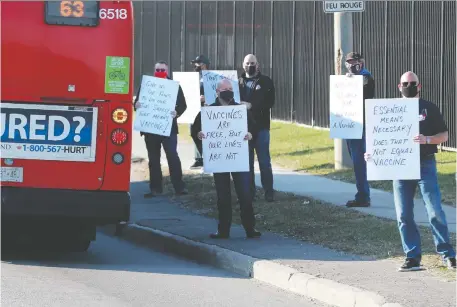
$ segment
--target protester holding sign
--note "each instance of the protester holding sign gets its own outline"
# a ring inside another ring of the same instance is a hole
[[[442,208],[441,197],[438,180],[435,156],[437,152],[437,145],[448,141],[448,129],[438,107],[433,103],[420,98],[419,101],[419,134],[413,137],[413,141],[420,144],[420,180],[393,180],[393,186],[394,198],[400,234],[404,251],[406,255],[406,260],[399,270],[404,271],[420,270],[421,254],[421,241],[419,231],[414,220],[414,195],[418,185],[427,210],[437,252],[442,255],[447,264],[448,268],[456,269],[455,251],[450,243],[449,232],[445,214]],[[417,75],[412,72],[406,72],[402,76],[398,87],[404,98],[419,98],[422,86],[419,82]],[[372,164],[372,153],[365,153],[365,159]]]
[[[347,146],[352,159],[353,164],[357,190],[354,200],[348,201],[346,205],[348,207],[370,207],[370,190],[367,177],[366,163],[364,159],[364,154],[366,150],[365,143],[365,127],[364,127],[361,139],[347,139]],[[375,85],[374,80],[370,72],[365,67],[365,62],[363,57],[357,52],[350,52],[346,57],[346,67],[348,71],[347,76],[350,77],[353,75],[363,75],[363,99],[370,99],[374,98]]]
[[[251,178],[249,170],[243,172],[235,172],[213,173],[214,180],[217,194],[217,202],[219,217],[218,232],[209,236],[214,239],[224,239],[229,238],[232,219],[231,194],[231,189],[230,176],[232,177],[240,205],[242,225],[245,229],[247,238],[258,238],[262,234],[255,229],[255,218],[253,210],[251,192]],[[208,107],[202,108],[202,112],[208,112],[214,108],[222,106],[237,105],[234,101],[234,93],[232,83],[229,79],[224,79],[218,83],[216,90],[217,97],[215,102]],[[213,133],[215,132],[202,131],[202,116],[200,112],[192,126],[192,136],[198,145],[199,151],[203,150],[201,140],[206,137],[205,133]],[[249,112],[247,112],[247,120],[248,132],[245,136],[240,135],[241,139],[238,141],[249,141],[256,136],[256,128]],[[221,159],[221,163],[227,163],[227,162]],[[223,115],[229,120],[227,116]]]
[[[268,76],[261,74],[257,59],[253,54],[249,54],[244,59],[243,64],[244,72],[239,79],[240,94],[242,102],[251,112],[259,130],[258,136],[252,143],[258,158],[262,185],[265,192],[264,198],[269,202],[274,201],[273,177],[270,153],[270,127],[271,109],[275,102],[275,90],[273,82]],[[255,198],[255,187],[254,160],[253,150],[251,158],[251,169],[253,186],[252,187],[252,197]]]
[[[167,159],[170,173],[171,181],[175,190],[176,194],[181,195],[188,193],[182,178],[182,171],[181,162],[177,152],[177,136],[178,132],[177,117],[184,113],[187,107],[185,98],[181,88],[178,84],[179,87],[174,111],[170,111],[173,119],[169,136],[141,132],[144,137],[148,153],[149,163],[150,185],[150,192],[144,195],[145,198],[150,198],[163,193],[161,163],[160,165],[161,146],[163,146]],[[165,79],[172,80],[169,76],[169,68],[167,62],[158,62],[155,66],[155,77]],[[135,109],[141,109],[143,105],[139,101],[142,92],[140,85],[135,101]],[[160,98],[162,94],[164,101],[167,95],[162,91],[158,91],[155,95]]]
[[[196,59],[191,61],[191,63],[194,67],[194,71],[199,72],[200,76],[200,101],[202,107],[205,103],[204,90],[202,74],[202,71],[207,70],[209,69],[210,63],[209,59],[204,55],[200,55],[195,58]],[[198,150],[196,143],[195,146],[195,160],[194,164],[190,167],[192,169],[199,168],[203,167],[203,159],[199,151]],[[192,123],[190,126],[190,130],[192,130]]]

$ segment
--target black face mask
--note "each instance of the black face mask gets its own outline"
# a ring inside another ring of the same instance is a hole
[[[229,102],[233,100],[234,96],[234,92],[229,90],[225,91],[220,92],[219,97],[223,100],[227,102]]]
[[[195,72],[200,72],[201,70],[201,66],[195,66],[194,69]]]
[[[255,74],[257,69],[256,70],[256,66],[248,66],[246,70],[246,73],[251,76]]]
[[[418,89],[417,85],[410,85],[407,87],[402,87],[401,90],[403,96],[408,98],[412,98],[416,97],[418,93]]]

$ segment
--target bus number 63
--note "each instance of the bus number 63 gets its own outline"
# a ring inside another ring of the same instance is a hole
[[[100,9],[99,12],[99,17],[102,19],[127,19],[127,10],[125,9]]]

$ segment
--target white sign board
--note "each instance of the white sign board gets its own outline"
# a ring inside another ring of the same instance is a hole
[[[245,172],[249,171],[249,146],[248,141],[244,139],[248,131],[247,122],[247,110],[245,105],[232,105],[228,106],[216,106],[210,107],[208,106],[202,107],[201,115],[202,125],[202,132],[206,135],[202,142],[203,147],[204,169],[205,173]]]
[[[412,99],[370,99],[365,101],[366,127],[366,152],[372,155],[372,159],[367,162],[367,180],[413,180],[420,179],[420,144],[413,142],[413,138],[419,134],[419,100],[415,98]]]
[[[333,1],[323,1],[324,11],[325,13],[329,13],[358,12],[363,12],[365,9],[365,5],[364,1],[353,1],[355,0],[339,1],[335,0]]]
[[[177,97],[179,89],[179,83],[172,80],[143,75],[142,79],[141,88],[138,100],[142,106],[137,110],[134,125],[134,129],[138,131],[165,136],[170,136],[173,119],[171,112],[175,110]]]
[[[216,90],[217,86],[222,79],[227,79],[232,80],[232,84],[234,93],[234,98],[235,102],[240,103],[240,95],[238,81],[237,72],[236,70],[230,71],[210,71],[206,70],[202,71],[203,83],[204,88],[205,104],[210,105],[214,103],[217,97]]]
[[[361,139],[363,132],[363,76],[358,75],[354,75],[351,77],[347,77],[343,75],[330,75],[330,138],[347,139]]]
[[[200,74],[197,72],[173,72],[173,80],[178,81],[183,91],[186,100],[187,108],[185,112],[177,119],[177,122],[180,123],[192,124],[200,111],[201,104],[200,101]]]

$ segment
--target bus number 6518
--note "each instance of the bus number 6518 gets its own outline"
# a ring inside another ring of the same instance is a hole
[[[127,19],[127,10],[125,9],[100,9],[99,12],[99,17],[102,19]]]

